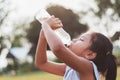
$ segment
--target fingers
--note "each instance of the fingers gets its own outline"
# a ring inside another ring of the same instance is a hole
[[[54,19],[55,17],[53,14],[50,18]]]
[[[59,27],[63,27],[63,25],[61,21],[62,20],[57,20],[59,21],[56,21],[57,26]]]
[[[63,27],[63,24],[61,23],[56,25],[59,27]]]
[[[62,25],[62,21],[58,18],[57,18],[53,15],[52,15],[50,20],[57,24]]]
[[[62,27],[63,27],[62,21],[58,18],[57,18],[53,15],[46,21],[50,24],[48,25],[51,25],[52,29],[56,29]]]
[[[59,23],[58,24],[62,23],[61,20],[56,20],[55,23]]]
[[[63,25],[61,21],[62,20],[56,20],[56,22],[55,22],[58,26],[62,27]]]
[[[61,19],[57,18],[53,15],[52,14],[51,19],[55,20],[56,21]]]

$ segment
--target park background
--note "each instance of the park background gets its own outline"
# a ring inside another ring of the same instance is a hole
[[[116,62],[118,67],[117,76],[117,80],[120,80],[120,66],[119,68],[120,62],[120,0],[68,0],[0,0],[0,80],[28,80],[26,79],[33,80],[62,80],[62,78],[63,77],[50,74],[37,69],[34,65],[34,59],[38,38],[41,24],[35,19],[35,16],[38,11],[43,8],[47,10],[51,15],[54,15],[62,20],[64,27],[65,30],[70,34],[72,39],[82,33],[90,29],[98,32],[102,33],[110,38],[114,46],[113,54],[116,56]],[[52,53],[49,49],[49,46],[48,48],[47,55],[49,60],[57,62],[60,62]],[[104,80],[103,76],[102,79]]]

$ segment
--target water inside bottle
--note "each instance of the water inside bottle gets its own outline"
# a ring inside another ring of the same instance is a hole
[[[69,34],[62,28],[59,28],[55,30],[56,35],[60,38],[63,43],[69,45],[71,42],[71,38]]]

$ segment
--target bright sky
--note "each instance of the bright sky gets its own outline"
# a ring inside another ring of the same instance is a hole
[[[83,6],[84,6],[84,10],[86,10],[90,7],[97,9],[95,5],[93,0],[73,0],[75,1],[71,0],[11,0],[13,5],[14,5],[14,8],[15,6],[19,14],[27,16],[28,15],[29,16],[30,15],[34,15],[38,10],[42,8],[46,8],[47,5],[56,4],[62,5],[67,8],[70,8],[76,10],[80,10],[78,11],[83,10]]]

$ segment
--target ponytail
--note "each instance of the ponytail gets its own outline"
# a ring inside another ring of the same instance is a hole
[[[117,68],[117,66],[115,60],[116,59],[115,56],[111,55],[113,54],[108,54],[106,60],[106,75],[105,76],[106,80],[116,80]]]
[[[91,39],[92,43],[90,47],[90,50],[96,53],[97,54],[94,60],[93,61],[97,66],[99,72],[100,72],[104,75],[106,79],[104,80],[116,80],[117,70],[117,66],[115,60],[116,60],[115,56],[112,55],[113,47],[113,46],[110,40],[105,36],[100,33],[94,33],[93,32],[92,37]]]

